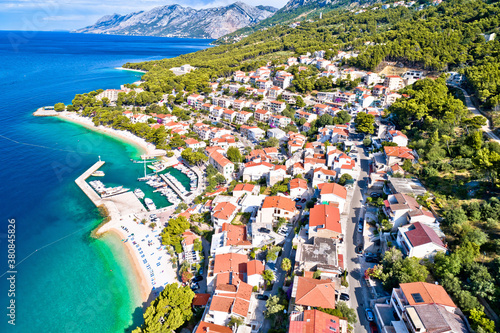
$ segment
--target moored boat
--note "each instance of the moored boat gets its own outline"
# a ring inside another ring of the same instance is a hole
[[[142,199],[146,196],[145,195],[143,191],[140,189],[138,188],[134,190],[134,194],[135,194],[137,198]]]
[[[144,198],[144,203],[145,203],[147,208],[151,211],[156,210],[156,207],[152,199],[148,198]]]

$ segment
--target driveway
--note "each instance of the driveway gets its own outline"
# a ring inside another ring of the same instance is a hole
[[[482,113],[478,110],[472,102],[470,96],[467,91],[459,86],[452,84],[448,84],[451,86],[455,88],[460,89],[463,93],[466,101],[466,105],[467,109],[475,115],[484,117]],[[482,126],[482,129],[485,134],[490,138],[500,144],[500,140],[497,135],[494,134],[490,129],[490,124],[489,119],[485,117],[486,121],[486,125]]]

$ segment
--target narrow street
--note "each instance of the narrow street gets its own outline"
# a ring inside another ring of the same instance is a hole
[[[350,205],[350,209],[348,221],[346,228],[346,256],[345,260],[348,277],[350,301],[348,303],[350,307],[357,310],[358,318],[358,322],[354,327],[354,332],[368,332],[368,322],[365,316],[365,308],[369,303],[369,293],[366,285],[363,280],[363,272],[361,268],[360,260],[363,260],[361,255],[355,254],[355,248],[363,242],[362,234],[358,232],[357,227],[359,219],[363,217],[364,213],[364,196],[368,183],[369,159],[364,152],[363,146],[360,141],[355,141],[358,152],[358,160],[361,164],[361,170],[359,178],[355,184],[353,196]]]

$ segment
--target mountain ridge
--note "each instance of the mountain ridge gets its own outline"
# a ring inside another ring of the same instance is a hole
[[[269,6],[251,6],[242,2],[236,2],[230,5],[197,10],[190,7],[186,7],[176,4],[156,7],[148,11],[139,11],[123,15],[117,14],[106,15],[100,18],[95,24],[73,31],[77,33],[84,33],[130,35],[199,38],[206,38],[215,39],[244,27],[255,24],[275,13],[279,9]]]

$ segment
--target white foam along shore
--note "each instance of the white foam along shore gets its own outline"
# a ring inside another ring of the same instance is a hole
[[[95,125],[90,118],[83,117],[74,112],[69,112],[65,111],[63,112],[59,112],[56,116],[64,120],[72,122],[83,126],[96,131],[108,134],[108,135],[113,136],[133,144],[137,146],[147,155],[154,155],[158,154],[158,151],[154,145],[141,138],[138,137],[128,131],[118,130],[111,128],[103,126],[95,126]]]
[[[117,67],[114,69],[123,70],[135,72],[146,73],[148,72],[144,70],[134,69],[121,67]]]

